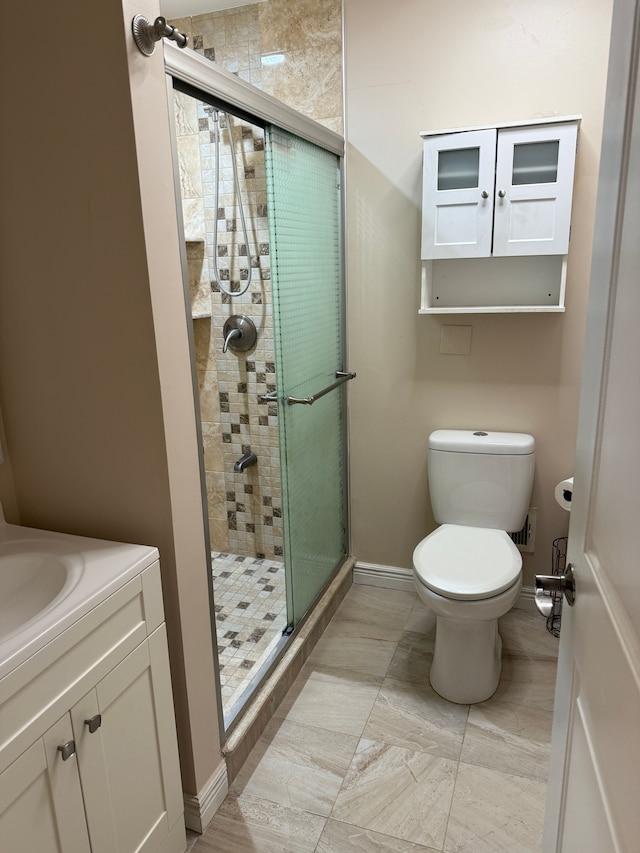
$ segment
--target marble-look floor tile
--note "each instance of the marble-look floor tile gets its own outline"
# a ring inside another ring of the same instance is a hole
[[[392,641],[364,638],[357,636],[330,636],[327,630],[318,642],[308,660],[310,666],[334,668],[341,668],[378,676],[384,676],[396,649],[396,642]]]
[[[308,725],[320,727],[328,730],[360,736],[379,692],[383,678],[379,676],[342,669],[333,669],[306,665],[299,674],[294,684],[274,715]]]
[[[404,631],[427,635],[435,631],[436,623],[436,615],[430,610],[418,599],[418,604],[414,606],[404,627]]]
[[[502,662],[502,671],[499,686],[491,701],[507,702],[541,708],[549,711],[553,710],[554,703],[557,663],[556,659],[532,660],[527,658],[504,656]]]
[[[230,853],[282,853],[283,849],[291,853],[313,853],[325,823],[325,818],[297,809],[249,796],[237,797],[229,794],[224,801],[204,835],[196,842],[195,853],[202,853],[226,851]]]
[[[249,795],[306,810],[315,814],[327,816],[330,812],[350,763],[358,742],[358,737],[302,724],[292,721],[274,719],[269,725],[248,758],[232,785],[232,793]]]
[[[345,597],[332,621],[325,632],[325,636],[357,636],[363,638],[398,641],[402,634],[406,622],[413,610],[416,596],[412,592],[384,589],[355,583]]]
[[[399,839],[400,838],[388,836],[355,826],[329,819],[322,834],[315,853],[437,853],[433,848],[429,848]]]
[[[459,759],[468,715],[468,706],[451,703],[440,697],[426,681],[419,684],[386,678],[373,707],[363,734],[365,738],[413,750],[426,752],[455,760]]]
[[[499,620],[499,629],[503,644],[503,656],[519,656],[534,659],[557,659],[559,642],[546,628],[546,621],[537,611],[520,608],[514,608]]]
[[[331,813],[331,818],[428,847],[441,848],[443,844],[456,773],[456,761],[363,739],[360,743]]]
[[[490,700],[470,707],[461,756],[463,762],[541,780],[547,780],[551,736],[552,712],[541,709]]]
[[[429,683],[429,674],[433,658],[433,653],[435,642],[435,630],[427,634],[423,634],[411,632],[404,632],[394,654],[386,674],[396,679],[420,684]]]
[[[484,768],[461,764],[459,766],[444,846],[445,853],[540,853],[542,837],[546,785],[539,781]]]

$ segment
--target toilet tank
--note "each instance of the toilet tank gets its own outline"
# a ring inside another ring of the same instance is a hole
[[[508,532],[519,531],[524,525],[532,488],[535,462],[535,439],[529,434],[463,430],[437,430],[428,437],[428,470],[429,488],[434,518],[438,524],[447,523],[504,530]]]

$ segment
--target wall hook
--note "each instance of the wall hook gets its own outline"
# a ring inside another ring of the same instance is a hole
[[[187,47],[188,41],[188,37],[180,32],[174,27],[168,23],[164,17],[158,16],[152,24],[146,17],[137,14],[132,21],[132,31],[135,43],[140,51],[147,56],[151,56],[154,52],[156,42],[160,41],[163,37],[172,40],[181,48]]]

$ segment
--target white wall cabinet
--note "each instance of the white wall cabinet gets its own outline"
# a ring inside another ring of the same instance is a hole
[[[422,311],[462,310],[562,310],[564,306],[564,283],[570,232],[572,192],[579,116],[520,125],[505,125],[423,134],[422,257],[424,263]],[[485,270],[470,264],[440,269],[431,262],[467,260],[499,261],[484,265]],[[557,258],[521,266],[499,262],[500,258]],[[488,290],[480,287],[481,280],[492,282]]]
[[[18,688],[4,695],[0,688],[0,712],[6,712],[4,729],[0,726],[0,838],[3,853],[137,853],[182,853],[186,847],[181,789],[165,627],[162,618],[159,570],[157,562],[98,607],[104,619],[90,613],[88,629],[79,643],[61,634],[57,650],[46,647],[42,651],[55,659],[33,679],[23,667],[33,666],[33,657],[0,681],[0,687]],[[49,726],[51,715],[59,717]]]

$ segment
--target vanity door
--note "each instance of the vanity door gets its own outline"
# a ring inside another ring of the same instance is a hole
[[[71,711],[74,732],[78,746],[78,757],[88,825],[93,853],[152,853],[158,850],[182,816],[183,804],[177,755],[165,628],[164,623],[108,674]]]
[[[0,847],[4,853],[89,853],[91,849],[85,820],[84,807],[70,717],[66,715],[0,774]],[[67,745],[66,752],[58,748]]]

